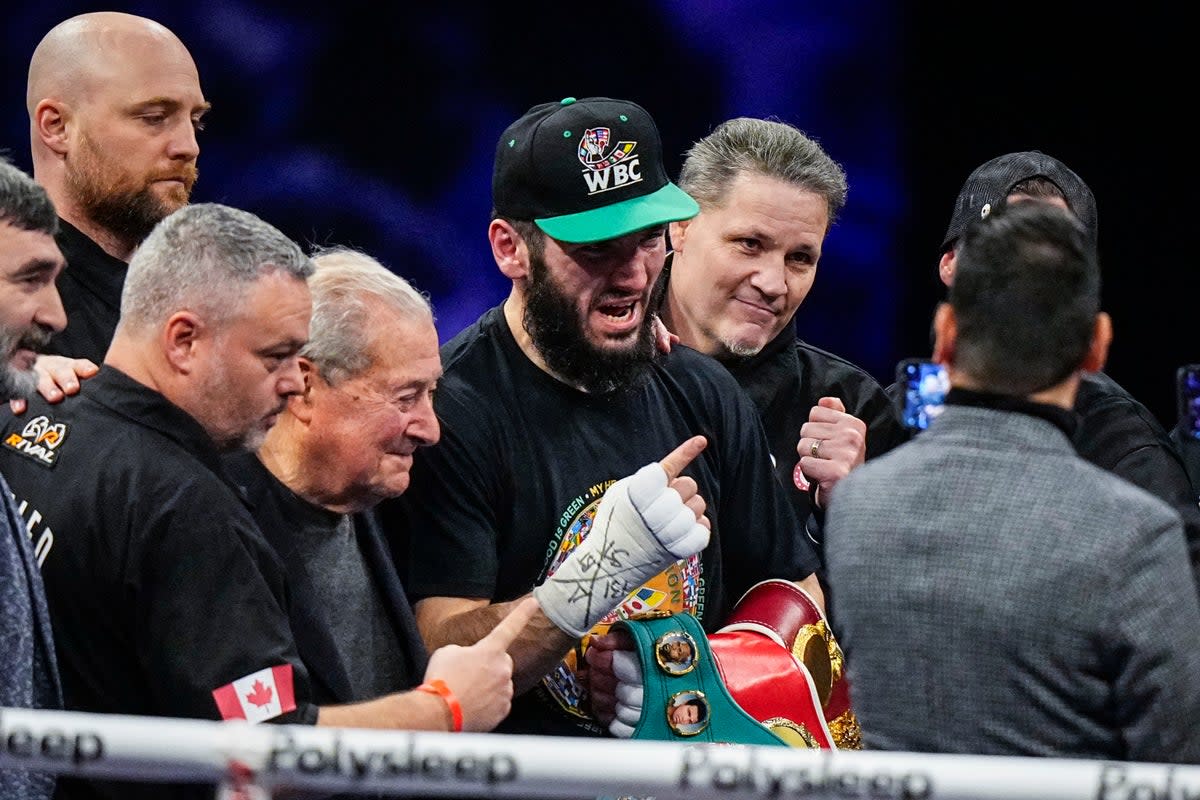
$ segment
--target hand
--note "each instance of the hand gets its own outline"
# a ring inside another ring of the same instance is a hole
[[[464,731],[486,732],[491,730],[509,714],[513,693],[513,661],[507,650],[538,610],[538,602],[530,596],[519,602],[489,634],[471,646],[447,645],[435,651],[431,656],[425,675],[425,681],[441,678],[448,685],[462,707]]]
[[[668,330],[658,315],[652,316],[652,328],[657,349],[665,354],[670,353],[673,345],[680,341],[680,337]]]
[[[643,702],[643,681],[640,662],[631,635],[624,629],[610,630],[609,633],[592,638],[587,654],[589,684],[592,714],[618,738],[631,738],[641,717]]]
[[[37,391],[48,403],[58,403],[67,396],[77,394],[80,388],[80,380],[92,377],[99,371],[98,366],[88,359],[75,359],[57,355],[41,354],[35,361],[34,368],[37,378]],[[27,409],[26,398],[14,398],[9,400],[10,408],[14,414],[21,414]]]
[[[533,590],[546,616],[563,631],[581,638],[603,617],[614,609],[628,594],[675,561],[699,553],[708,543],[711,525],[704,516],[706,505],[694,481],[679,474],[705,447],[708,441],[700,435],[687,440],[660,462],[646,465],[635,473],[612,484],[599,504],[589,535],[544,583]]]
[[[580,672],[586,674],[592,713],[600,723],[608,727],[616,717],[616,695],[618,679],[614,671],[613,659],[616,652],[634,652],[635,645],[630,634],[624,629],[609,629],[608,633],[591,637],[586,654],[587,669]]]
[[[822,397],[810,411],[809,420],[802,426],[797,447],[801,470],[808,479],[818,484],[816,499],[819,506],[824,507],[829,503],[835,485],[853,469],[865,461],[867,428],[863,421],[847,413],[841,400],[834,397]],[[818,454],[812,454],[815,445]]]

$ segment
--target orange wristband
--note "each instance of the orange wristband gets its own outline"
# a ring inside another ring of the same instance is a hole
[[[453,732],[461,732],[463,728],[463,714],[461,706],[453,692],[443,680],[435,679],[418,685],[415,690],[438,695],[444,700],[451,714]]]

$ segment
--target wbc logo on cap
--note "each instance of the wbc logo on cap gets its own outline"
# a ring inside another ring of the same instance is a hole
[[[636,141],[620,141],[610,147],[611,132],[608,127],[587,128],[583,134],[577,151],[580,162],[584,165],[583,176],[588,187],[588,194],[592,195],[630,185],[642,181],[638,156],[631,156],[637,145]]]

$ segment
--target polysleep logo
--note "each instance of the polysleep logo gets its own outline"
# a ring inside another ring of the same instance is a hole
[[[1096,800],[1200,800],[1200,771],[1187,767],[1168,766],[1160,771],[1151,771],[1139,766],[1111,763],[1105,763],[1101,769]]]
[[[585,168],[582,173],[590,195],[635,184],[642,181],[639,158],[633,154],[637,141],[620,141],[610,147],[611,131],[607,126],[585,129],[578,147],[578,158]]]
[[[320,741],[302,741],[289,734],[282,733],[274,738],[267,769],[271,772],[313,775],[335,775],[359,782],[388,781],[392,779],[429,784],[453,783],[475,786],[492,786],[513,782],[519,775],[515,757],[504,753],[477,754],[465,753],[446,754],[428,747],[418,748],[415,737],[409,736],[403,745],[392,747],[380,746],[370,737],[344,738],[340,733]]]
[[[29,420],[20,433],[14,432],[5,437],[4,442],[5,446],[34,461],[45,466],[51,467],[55,464],[59,448],[66,437],[69,428],[63,423],[55,423],[47,416],[41,415]]]
[[[681,790],[751,791],[760,798],[823,798],[828,797],[871,798],[875,800],[929,800],[934,797],[932,778],[918,769],[896,772],[879,769],[856,769],[848,764],[839,764],[828,758],[812,764],[783,764],[762,761],[753,747],[746,752],[737,747],[701,746],[686,749],[678,784]]]
[[[17,762],[28,762],[28,768],[45,768],[61,772],[52,765],[67,764],[77,767],[85,767],[104,758],[106,749],[104,741],[98,733],[85,730],[64,728],[59,729],[47,724],[29,726],[13,721],[11,715],[0,714],[0,765],[7,767],[18,766]]]

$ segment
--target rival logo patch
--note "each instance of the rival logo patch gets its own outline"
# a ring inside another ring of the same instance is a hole
[[[611,131],[606,127],[585,129],[578,148],[578,159],[587,168],[582,172],[590,195],[640,182],[642,178],[638,156],[630,158],[638,142],[620,141],[610,147]]]
[[[3,441],[4,446],[45,466],[51,467],[55,465],[58,451],[68,432],[68,426],[64,423],[55,423],[48,416],[42,415],[29,420],[20,433],[15,432],[8,434]]]

